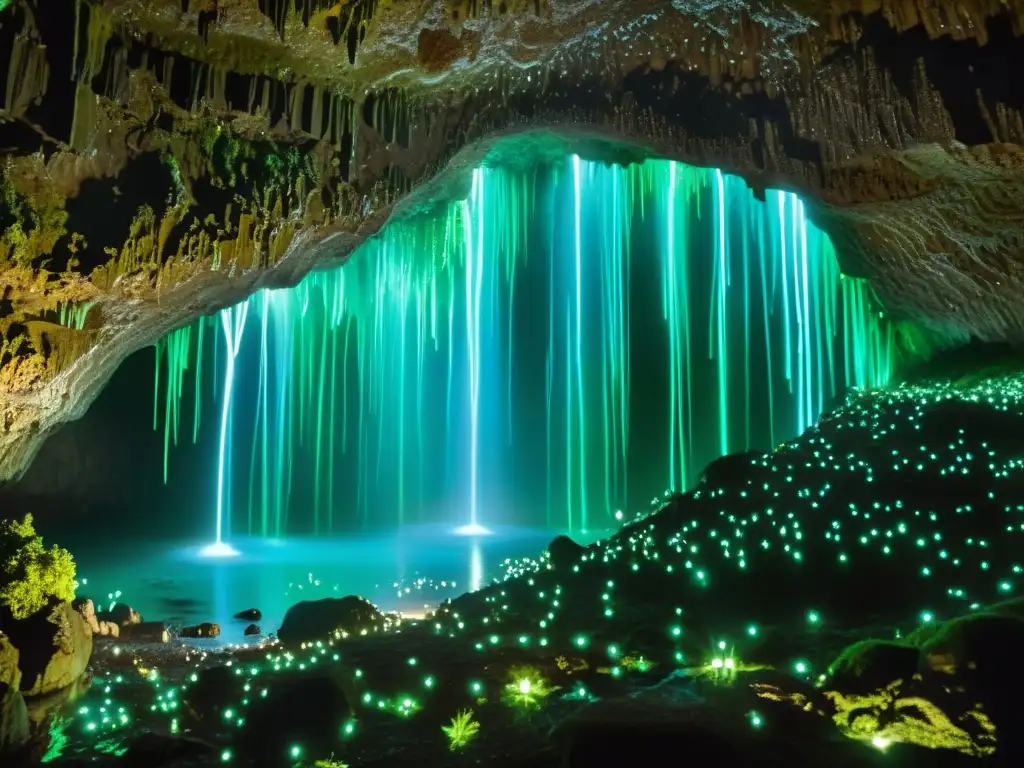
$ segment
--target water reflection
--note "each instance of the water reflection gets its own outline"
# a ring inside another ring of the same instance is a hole
[[[471,543],[470,556],[470,566],[469,591],[476,591],[480,589],[483,583],[483,576],[484,572],[482,548],[479,538],[474,538]]]
[[[137,543],[126,553],[115,538],[75,550],[80,573],[88,582],[82,592],[104,603],[108,593],[123,592],[121,598],[149,620],[179,625],[214,622],[222,626],[221,642],[242,642],[246,622],[233,619],[235,613],[256,607],[264,615],[259,624],[264,633],[275,632],[289,607],[300,601],[355,595],[365,596],[385,610],[419,615],[469,590],[478,590],[502,575],[496,569],[507,558],[535,557],[544,550],[557,531],[517,528],[502,529],[489,536],[453,536],[449,530],[431,526],[406,526],[401,532],[341,538],[270,540],[244,537],[234,542],[242,555],[226,560],[199,557],[200,547],[176,542]]]

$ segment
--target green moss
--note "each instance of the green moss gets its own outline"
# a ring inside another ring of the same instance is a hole
[[[23,619],[45,607],[50,600],[71,601],[74,597],[77,584],[75,580],[75,565],[72,557],[68,551],[56,546],[46,548],[41,537],[35,533],[32,516],[28,514],[21,521],[11,520],[0,521],[0,603],[17,619]]]
[[[170,206],[175,206],[184,202],[187,197],[187,189],[183,181],[180,163],[174,155],[168,152],[161,153],[161,162],[169,167],[174,189],[173,196],[169,201]]]
[[[67,213],[63,196],[53,187],[43,183],[27,190],[19,190],[14,181],[15,166],[9,158],[0,173],[0,253],[8,251],[17,265],[38,266],[38,261],[51,252],[56,242],[66,234]]]

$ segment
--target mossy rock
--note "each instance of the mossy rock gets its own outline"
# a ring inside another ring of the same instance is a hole
[[[826,685],[830,688],[846,694],[864,694],[879,690],[898,680],[908,681],[918,670],[920,655],[919,649],[907,644],[875,640],[864,640],[850,646],[843,651],[829,667]]]
[[[20,688],[26,697],[43,695],[59,691],[70,686],[83,676],[90,660],[93,646],[92,634],[86,622],[70,602],[52,604],[25,619],[15,620],[6,617],[5,627],[11,642],[19,652],[19,666],[22,676]]]
[[[0,682],[0,756],[13,754],[19,750],[30,740],[30,722],[26,705],[21,693],[17,689]],[[15,765],[18,761],[13,761],[10,765]],[[9,764],[4,760],[3,765]]]

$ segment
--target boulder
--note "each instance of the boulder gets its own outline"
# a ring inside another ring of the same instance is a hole
[[[22,673],[20,689],[26,697],[42,695],[58,691],[71,685],[84,674],[92,653],[93,643],[92,634],[83,616],[69,602],[52,604],[25,619],[9,619],[5,624],[10,641],[19,652],[19,667]]]
[[[343,598],[327,598],[315,601],[303,601],[289,608],[277,634],[280,641],[286,646],[290,645],[294,646],[306,641],[323,640],[336,631],[354,634],[379,628],[383,625],[384,617],[373,604],[361,597],[348,596]]]
[[[909,680],[917,671],[920,654],[917,648],[899,643],[874,640],[864,640],[847,647],[829,667],[825,687],[847,694],[863,695],[883,689],[896,680]]]
[[[261,630],[259,626],[255,624],[250,624],[245,628],[244,632],[244,636],[257,636],[261,634]]]
[[[730,486],[738,478],[749,478],[752,473],[751,466],[764,459],[765,454],[761,451],[751,450],[725,455],[711,462],[705,467],[698,481],[698,489],[713,489]]]
[[[268,755],[286,755],[292,744],[301,744],[307,754],[330,755],[337,749],[339,726],[352,712],[341,679],[322,671],[271,676],[263,683],[268,689],[268,696],[254,698],[246,713],[237,744],[241,755],[257,761],[265,761]]]
[[[4,683],[0,683],[0,756],[18,751],[22,747],[29,741],[30,733],[30,725],[28,711],[23,697],[20,691]],[[0,761],[3,765],[7,765],[7,761]]]
[[[223,713],[227,710],[237,708],[238,700],[244,695],[242,689],[243,682],[232,667],[222,665],[204,669],[198,673],[198,679],[183,691],[181,698],[184,705],[183,715],[189,727],[202,731],[212,723],[218,726],[223,722]]]
[[[120,626],[110,621],[98,621],[98,632],[94,634],[104,637],[108,637],[112,639],[117,639],[120,635]],[[128,625],[135,627],[144,626],[142,625]]]
[[[552,565],[557,569],[570,568],[581,561],[586,548],[567,536],[559,535],[549,545],[547,549]]]
[[[94,602],[90,599],[86,598],[78,598],[72,602],[72,605],[85,621],[92,634],[101,634],[100,623],[97,618]]]
[[[235,614],[233,618],[237,620],[252,622],[259,622],[262,618],[262,614],[258,609],[252,608]]]
[[[140,624],[144,622],[142,616],[136,611],[126,604],[122,603],[116,603],[107,611],[102,611],[97,614],[98,621],[110,621],[120,626],[124,626]]]
[[[170,633],[166,625],[161,622],[142,622],[144,623],[126,625],[119,628],[114,624],[114,629],[120,633],[120,638],[126,642],[141,643],[165,643],[170,641]]]
[[[181,637],[190,638],[214,638],[219,636],[221,632],[220,627],[218,624],[208,622],[197,625],[182,628],[179,633]]]

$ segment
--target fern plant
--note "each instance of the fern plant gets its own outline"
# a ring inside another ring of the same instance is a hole
[[[442,730],[448,738],[450,751],[454,751],[465,746],[479,732],[480,724],[474,720],[473,712],[467,709],[459,712],[452,718],[450,726],[442,726]]]

